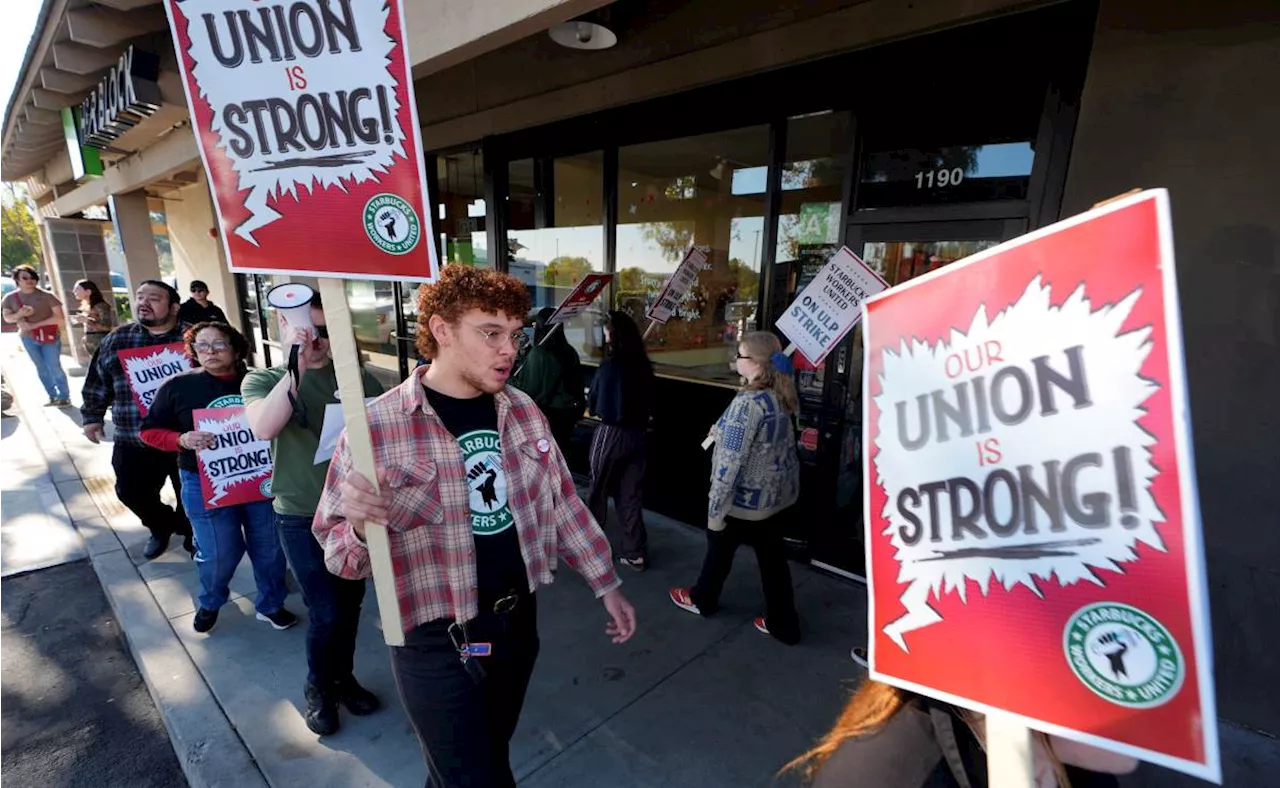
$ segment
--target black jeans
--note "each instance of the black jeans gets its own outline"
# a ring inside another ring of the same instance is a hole
[[[492,643],[492,656],[477,658],[487,675],[479,685],[468,675],[448,634],[451,621],[435,621],[421,625],[406,634],[404,646],[390,648],[393,673],[402,702],[420,742],[428,768],[428,788],[512,788],[516,785],[509,763],[509,742],[515,730],[539,648],[535,596],[526,593],[512,612],[498,615],[482,605],[480,615],[465,626],[470,643]]]
[[[646,462],[646,432],[645,428],[611,426],[602,424],[596,428],[590,451],[591,481],[588,496],[588,506],[602,530],[607,524],[608,496],[614,496],[622,532],[622,557],[629,559],[647,559],[647,532],[643,519],[643,484]]]
[[[350,580],[332,575],[325,566],[323,550],[311,531],[312,517],[276,513],[275,519],[281,545],[292,571],[300,586],[308,612],[307,647],[308,683],[326,691],[351,676],[361,607],[366,591],[366,581]]]
[[[178,472],[177,455],[149,447],[117,442],[113,445],[112,464],[116,479],[115,489],[118,499],[137,516],[154,537],[164,539],[175,534],[186,535],[193,533],[182,505],[181,484]],[[166,480],[170,482],[177,498],[177,511],[161,501],[160,494]]]
[[[766,604],[766,625],[771,635],[789,645],[800,640],[799,623],[780,524],[772,519],[761,521],[750,521],[728,517],[723,531],[707,531],[707,550],[697,583],[690,591],[691,599],[703,615],[710,615],[718,609],[720,594],[731,569],[735,552],[740,544],[747,544],[753,547],[757,557]]]

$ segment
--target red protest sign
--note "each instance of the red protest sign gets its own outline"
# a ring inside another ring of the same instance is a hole
[[[116,353],[141,416],[147,415],[156,393],[166,380],[192,368],[191,362],[186,355],[184,342],[174,342],[165,344],[118,350]]]
[[[865,305],[864,443],[870,450],[864,486],[873,678],[982,711],[1006,710],[1036,729],[1112,749],[1205,778],[1220,779],[1203,554],[1189,439],[1189,421],[1167,193],[1148,191],[1011,241],[876,296]]]
[[[417,115],[405,46],[402,1],[294,0],[286,4],[247,0],[166,0],[165,4],[184,79],[191,116],[214,197],[231,269],[238,272],[300,274],[343,278],[433,281],[438,271]]]
[[[269,441],[258,440],[250,429],[242,406],[195,409],[192,414],[194,430],[214,434],[217,441],[215,447],[197,452],[202,498],[207,508],[219,508],[268,500],[271,496],[271,481],[273,468]]]
[[[601,273],[589,273],[581,280],[561,303],[547,321],[548,325],[566,322],[584,312],[599,296],[606,286],[613,279],[613,274]]]

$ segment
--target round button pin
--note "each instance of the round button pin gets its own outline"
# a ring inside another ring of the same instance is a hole
[[[544,438],[537,441],[536,446],[539,452],[544,453],[548,453],[550,446],[549,441]]]

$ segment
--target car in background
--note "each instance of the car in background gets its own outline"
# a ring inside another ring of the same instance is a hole
[[[348,300],[356,340],[365,345],[376,345],[381,352],[396,352],[390,338],[395,326],[395,304],[390,285],[386,283],[369,283],[359,282],[349,291]]]

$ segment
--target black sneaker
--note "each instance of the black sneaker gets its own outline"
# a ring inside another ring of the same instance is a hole
[[[217,622],[219,611],[201,608],[197,610],[194,618],[193,627],[194,631],[198,633],[207,633],[213,629]]]
[[[194,559],[197,549],[194,539],[193,534],[185,534],[183,541],[183,549],[188,553],[190,557]]]
[[[363,687],[351,676],[340,684],[338,693],[340,702],[352,714],[358,716],[365,716],[373,713],[381,707],[380,701],[374,694]]]
[[[293,613],[282,607],[276,611],[266,614],[258,612],[256,615],[257,620],[267,622],[276,630],[285,630],[297,624],[298,618]]]
[[[314,733],[321,736],[335,734],[339,727],[339,718],[336,692],[325,693],[320,688],[308,683],[305,690],[305,696],[307,707],[303,717],[308,728]]]
[[[148,541],[144,549],[143,554],[144,558],[148,560],[153,560],[165,552],[168,548],[171,536],[167,535],[159,537],[153,535]]]

